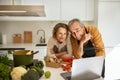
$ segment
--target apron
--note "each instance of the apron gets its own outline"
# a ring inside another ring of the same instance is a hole
[[[55,44],[53,48],[53,49],[56,54],[62,52],[67,51],[67,45],[64,46],[59,50],[57,46]]]
[[[89,40],[88,42],[83,48],[84,53],[82,57],[84,58],[89,57],[95,57],[96,56],[95,49],[91,41]],[[105,61],[104,59],[103,67],[101,75],[104,79],[105,74],[104,76],[105,72]],[[87,33],[88,33],[86,29],[85,27],[86,34]]]
[[[96,56],[95,49],[91,41],[89,40],[87,44],[83,47],[83,51],[84,53],[82,57],[84,58],[88,57],[92,57]],[[87,33],[88,33],[86,29],[85,27],[86,34]]]

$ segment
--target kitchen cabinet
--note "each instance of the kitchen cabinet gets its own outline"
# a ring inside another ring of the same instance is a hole
[[[46,17],[0,17],[0,20],[3,21],[18,21],[16,20],[21,21],[27,21],[34,20],[32,21],[37,20],[55,20],[53,21],[58,20],[70,20],[74,18],[79,18],[81,20],[91,21],[94,20],[94,0],[17,0],[16,4],[17,3],[18,4],[19,3],[21,5],[44,5],[45,9]]]
[[[45,3],[43,1],[45,0],[21,0],[21,5],[43,5]]]
[[[60,18],[60,0],[22,0],[21,4],[24,5],[44,5],[44,6],[46,17],[31,17],[33,21],[35,19],[36,20],[59,20]],[[29,20],[27,16],[26,19],[28,19]]]
[[[0,5],[10,5],[11,4],[11,0],[0,0]]]
[[[61,19],[64,20],[70,20],[74,18],[79,18],[81,20],[94,20],[94,0],[61,0]]]
[[[20,5],[21,4],[21,0],[0,0],[0,5]]]
[[[44,5],[46,16],[47,17],[35,17],[36,19],[47,20],[60,20],[60,0],[22,0],[22,5]]]
[[[60,0],[44,0],[45,11],[46,15],[45,19],[48,20],[60,20]]]
[[[44,21],[49,20],[60,20],[60,0],[19,0],[21,1],[20,4],[21,5],[44,5],[45,11],[46,16],[44,17],[24,17],[26,16],[22,17],[3,17],[5,16],[0,17],[0,21],[31,21],[32,19],[32,21],[36,20],[34,21],[39,20],[46,20]]]
[[[40,45],[42,46],[38,45],[40,46],[36,46],[36,43],[30,44],[32,43],[28,43],[26,44],[22,43],[20,44],[12,44],[0,45],[0,54],[6,53],[8,49],[9,50],[33,50],[35,53],[35,51],[39,51],[40,52],[34,55],[34,59],[43,59],[44,57],[45,56],[46,56],[47,51],[46,53],[47,47],[46,45]],[[10,54],[7,56],[11,59],[13,59],[13,58],[12,54]]]
[[[120,1],[120,0],[98,0],[101,1],[114,1],[112,2],[116,1]]]
[[[119,38],[120,30],[120,0],[118,1],[100,1],[98,7],[99,7],[98,12],[98,27],[100,31],[103,38],[103,40],[105,44],[105,46],[110,47],[108,46],[112,47],[115,46],[120,43],[120,36]]]

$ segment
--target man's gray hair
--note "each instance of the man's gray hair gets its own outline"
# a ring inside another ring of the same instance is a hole
[[[75,18],[76,19],[73,19],[68,22],[68,26],[70,27],[74,22],[76,22],[80,23],[80,27],[84,27],[84,25],[79,19]]]

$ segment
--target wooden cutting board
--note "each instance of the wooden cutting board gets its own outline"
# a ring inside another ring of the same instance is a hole
[[[22,42],[22,38],[21,34],[14,34],[13,37],[13,43],[21,43]]]
[[[32,43],[32,31],[24,31],[24,43]]]

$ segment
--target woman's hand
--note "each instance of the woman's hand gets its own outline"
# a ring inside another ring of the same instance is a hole
[[[52,54],[56,54],[55,53],[53,49],[50,49],[50,53]]]

